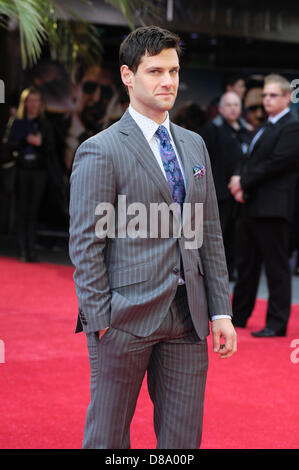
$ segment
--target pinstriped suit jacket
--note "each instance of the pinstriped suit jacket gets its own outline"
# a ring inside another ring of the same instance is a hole
[[[209,335],[209,316],[220,314],[232,315],[227,271],[214,186],[208,154],[204,142],[199,135],[171,123],[171,132],[183,164],[187,185],[185,202],[203,202],[203,243],[201,248],[186,249],[184,238],[162,237],[160,232],[156,238],[128,238],[97,238],[95,228],[98,217],[95,213],[96,206],[103,202],[113,204],[115,208],[115,232],[118,233],[118,195],[125,195],[127,206],[136,202],[143,203],[148,210],[151,203],[165,203],[169,205],[173,202],[167,182],[147,142],[138,126],[127,111],[118,122],[81,144],[76,153],[71,178],[70,221],[70,256],[75,268],[74,277],[79,307],[79,312],[76,331],[93,332],[111,326],[139,336],[147,336],[157,329],[165,317],[176,292],[178,281],[181,252],[190,311],[195,328],[201,339]],[[206,174],[197,180],[193,175],[193,166],[205,165]]]

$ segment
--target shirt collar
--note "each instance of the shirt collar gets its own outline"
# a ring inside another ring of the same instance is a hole
[[[159,124],[154,121],[146,116],[138,112],[133,108],[131,104],[129,106],[129,113],[136,123],[140,128],[144,135],[148,143],[151,140],[157,130],[159,126]],[[165,126],[170,136],[170,125],[169,114],[167,111],[167,115],[165,120],[161,125]]]
[[[269,121],[273,124],[274,124],[286,114],[290,111],[290,108],[288,107],[282,111],[278,114],[274,116],[270,117],[269,117],[268,121]]]

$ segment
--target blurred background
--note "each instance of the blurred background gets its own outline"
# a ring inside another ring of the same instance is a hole
[[[41,195],[37,224],[38,247],[40,252],[46,251],[67,256],[68,227],[69,178],[76,149],[80,143],[120,118],[128,105],[128,98],[120,82],[118,62],[118,51],[120,43],[133,28],[146,24],[156,24],[178,33],[181,38],[184,51],[181,70],[179,95],[171,116],[178,123],[188,126],[187,117],[193,130],[198,130],[207,122],[216,116],[219,97],[230,86],[238,85],[243,105],[243,115],[253,130],[266,118],[262,108],[261,90],[264,76],[270,73],[280,73],[291,81],[299,77],[299,6],[288,0],[281,2],[266,0],[172,0],[140,1],[68,0],[62,1],[0,0],[0,76],[3,90],[0,106],[0,136],[1,140],[0,163],[0,228],[1,254],[17,254],[17,223],[15,165],[14,158],[8,159],[5,145],[8,129],[16,115],[22,91],[33,86],[41,92],[45,115],[51,127],[51,163],[47,170],[47,179]],[[292,112],[298,115],[297,103],[292,103]]]

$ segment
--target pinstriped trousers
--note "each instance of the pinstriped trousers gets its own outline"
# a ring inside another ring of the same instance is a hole
[[[167,315],[158,329],[148,337],[138,337],[110,327],[100,341],[97,333],[87,333],[87,340],[91,373],[90,389],[91,399],[87,412],[83,443],[83,448],[122,449],[130,449],[130,425],[134,414],[139,393],[146,372],[147,372],[148,390],[154,406],[154,427],[157,440],[157,449],[196,449],[200,447],[202,431],[204,395],[208,365],[207,339],[200,340],[194,329],[188,306],[186,290],[186,286],[179,286],[176,295]]]

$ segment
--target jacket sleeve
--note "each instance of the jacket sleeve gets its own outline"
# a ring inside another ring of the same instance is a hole
[[[83,143],[78,149],[75,156],[71,178],[70,203],[70,257],[75,267],[74,278],[79,306],[79,317],[81,311],[83,331],[87,333],[104,329],[110,325],[110,305],[111,293],[104,258],[105,249],[107,242],[107,237],[103,236],[99,237],[96,233],[96,207],[103,202],[114,205],[116,194],[115,176],[111,159],[101,149],[96,137],[92,137]]]

